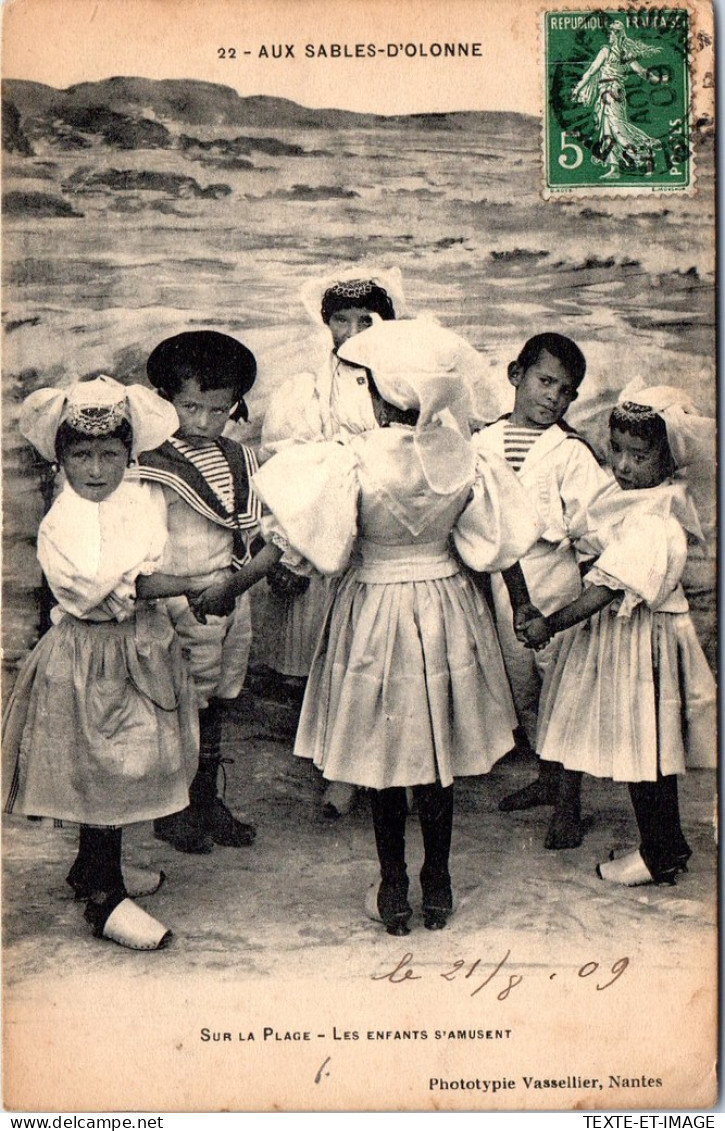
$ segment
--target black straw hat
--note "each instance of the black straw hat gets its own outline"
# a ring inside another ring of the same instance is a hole
[[[148,358],[146,369],[150,383],[173,399],[185,381],[190,379],[197,380],[202,389],[229,387],[234,390],[235,402],[240,406],[240,413],[231,416],[243,415],[247,420],[246,406],[242,397],[254,385],[257,369],[255,355],[243,344],[227,334],[209,330],[182,332],[166,339],[157,345]]]

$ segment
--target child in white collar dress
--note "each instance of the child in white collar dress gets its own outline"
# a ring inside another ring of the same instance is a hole
[[[463,572],[450,544],[473,570],[509,570],[537,539],[541,528],[520,484],[501,458],[477,456],[469,439],[470,393],[463,373],[472,348],[455,334],[427,320],[384,321],[346,341],[339,356],[366,369],[378,426],[344,441],[292,446],[269,460],[254,478],[254,486],[273,513],[267,531],[285,551],[289,546],[326,575],[345,572],[324,617],[301,712],[294,754],[314,761],[326,778],[369,788],[381,879],[372,908],[391,934],[406,935],[411,914],[406,859],[406,787],[413,788],[425,849],[420,876],[425,927],[443,928],[454,905],[449,864],[453,815],[453,783],[456,776],[484,774],[510,747],[515,715],[497,637],[487,604]]]
[[[131,898],[153,894],[163,882],[164,874],[121,865],[122,828],[174,812],[188,804],[188,788],[198,761],[198,730],[192,690],[175,634],[163,609],[142,596],[154,573],[155,597],[164,591],[164,579],[157,574],[167,538],[164,503],[153,499],[149,488],[127,476],[127,466],[140,450],[156,447],[172,435],[179,423],[174,408],[140,385],[125,386],[104,376],[63,389],[41,388],[24,400],[19,430],[48,461],[58,461],[64,473],[65,485],[38,529],[38,557],[57,604],[52,613],[53,624],[20,670],[3,722],[4,750],[16,759],[7,806],[10,812],[80,824],[79,852],[66,881],[86,905],[85,917],[95,934],[135,950],[162,949],[172,936],[165,926],[141,909]]]
[[[585,578],[583,595],[548,615],[530,621],[522,630],[530,646],[538,647],[566,628],[555,664],[549,669],[543,690],[537,744],[541,758],[563,763],[565,776],[587,774],[628,783],[641,840],[638,849],[601,863],[596,870],[604,881],[631,886],[650,883],[674,883],[677,872],[686,871],[691,851],[680,824],[677,778],[689,766],[714,767],[716,756],[716,697],[713,677],[695,633],[681,583],[690,541],[702,538],[699,520],[684,478],[698,450],[712,442],[713,421],[699,415],[688,397],[678,388],[662,386],[626,391],[610,416],[612,482],[590,506],[588,543],[598,559]]]

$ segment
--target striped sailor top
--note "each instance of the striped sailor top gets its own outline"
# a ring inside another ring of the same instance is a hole
[[[543,430],[539,428],[523,427],[506,422],[504,426],[504,457],[515,472],[519,472],[530,450],[541,436]]]
[[[230,466],[218,445],[213,440],[204,445],[193,445],[174,435],[169,442],[187,459],[196,467],[229,516],[234,514],[234,485]]]
[[[250,557],[249,545],[259,532],[261,504],[251,488],[251,477],[257,469],[257,460],[249,448],[224,438],[201,445],[192,445],[176,436],[157,449],[140,455],[138,475],[163,490],[168,510],[169,544],[163,570],[175,575],[204,576],[219,569],[240,568]]]

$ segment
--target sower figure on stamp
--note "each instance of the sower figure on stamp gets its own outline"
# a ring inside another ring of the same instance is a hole
[[[464,374],[472,348],[457,335],[426,319],[379,323],[341,346],[341,357],[367,370],[378,426],[345,441],[293,446],[268,461],[253,483],[272,513],[268,533],[297,550],[326,575],[345,571],[327,611],[311,667],[294,754],[314,761],[328,779],[369,787],[381,879],[370,909],[392,934],[406,935],[411,916],[405,846],[408,786],[416,798],[424,846],[421,881],[425,927],[441,929],[454,907],[449,864],[453,815],[453,781],[456,776],[484,774],[509,749],[515,714],[491,612],[449,548],[451,535],[461,559],[474,570],[504,569],[520,575],[516,561],[536,540],[540,526],[515,475],[498,456],[477,456],[468,436],[472,402]],[[521,583],[511,592],[527,599]]]
[[[405,307],[399,270],[371,270],[361,266],[308,282],[303,289],[303,304],[316,322],[320,317],[332,335],[332,348],[316,373],[304,372],[288,380],[272,397],[263,423],[260,463],[292,444],[334,439],[339,434],[351,436],[377,427],[366,376],[359,368],[339,358],[338,350],[350,337],[371,326],[376,318],[393,321]],[[270,576],[267,622],[271,634],[267,662],[296,701],[300,702],[333,581],[315,572],[295,573],[281,563]],[[348,813],[353,803],[356,791],[351,784],[330,782],[323,797],[323,815],[334,818]]]
[[[544,529],[540,538],[521,563],[532,603],[544,613],[552,611],[568,598],[572,600],[581,593],[581,575],[576,549],[577,539],[586,532],[588,503],[609,481],[586,442],[564,421],[565,413],[576,398],[587,367],[584,356],[572,340],[553,332],[529,338],[517,359],[508,366],[509,380],[516,390],[513,412],[477,434],[474,441],[481,453],[497,453],[509,462],[539,513]],[[491,578],[500,641],[518,715],[531,749],[535,750],[539,700],[543,674],[553,659],[558,643],[535,653],[525,647],[513,631],[508,590],[500,576]],[[505,812],[556,803],[561,786],[567,794],[556,811],[546,841],[548,849],[576,847],[582,838],[578,782],[563,781],[556,762],[540,762],[539,778],[501,800],[499,807]]]
[[[651,137],[630,121],[628,117],[625,81],[628,69],[654,85],[666,81],[666,75],[645,68],[639,60],[656,58],[660,53],[659,48],[627,37],[623,22],[616,20],[611,25],[607,44],[603,46],[572,92],[572,98],[594,109],[599,135],[597,154],[592,154],[592,160],[607,167],[602,179],[614,177],[622,170],[642,168],[649,174],[654,172],[656,152],[662,149],[661,141]]]
[[[155,834],[186,853],[211,853],[214,844],[230,847],[250,846],[255,836],[254,826],[241,821],[230,812],[217,791],[221,764],[221,734],[225,704],[239,695],[245,679],[251,631],[248,597],[243,596],[251,568],[255,581],[274,564],[268,547],[253,558],[262,510],[249,485],[257,464],[253,451],[221,435],[228,419],[245,413],[244,395],[252,385],[257,371],[254,355],[241,343],[225,334],[204,330],[184,332],[162,341],[150,355],[147,365],[148,380],[175,406],[181,424],[173,437],[159,449],[140,458],[140,475],[166,498],[170,540],[164,566],[166,573],[193,576],[204,597],[204,610],[197,610],[183,595],[167,600],[167,610],[188,655],[196,691],[201,737],[199,769],[190,791],[190,806],[182,812],[155,823]]]

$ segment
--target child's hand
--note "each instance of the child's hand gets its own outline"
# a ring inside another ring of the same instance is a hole
[[[190,577],[187,581],[184,593],[190,603],[193,598],[199,597],[210,585],[209,580]]]
[[[233,576],[232,569],[221,571],[214,571],[214,573],[203,575],[193,575],[189,576],[184,579],[184,593],[190,601],[192,597],[196,598],[209,589],[221,584],[226,580]],[[220,573],[222,579],[220,582]]]
[[[201,623],[206,623],[206,616],[227,616],[233,612],[235,604],[235,598],[223,581],[208,586],[203,592],[188,597],[190,607],[197,620]]]
[[[513,610],[513,625],[515,634],[520,643],[527,643],[525,633],[526,625],[531,621],[542,618],[541,612],[530,601],[519,606]]]
[[[271,570],[267,577],[268,583],[273,593],[280,597],[292,597],[304,593],[309,586],[311,580],[308,576],[296,574],[281,563],[277,563]]]
[[[524,642],[526,646],[535,650],[539,650],[551,641],[551,633],[544,617],[540,615],[524,625],[523,632]]]

